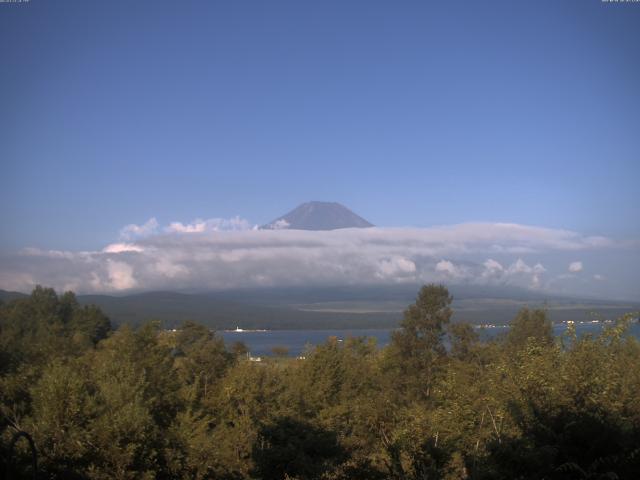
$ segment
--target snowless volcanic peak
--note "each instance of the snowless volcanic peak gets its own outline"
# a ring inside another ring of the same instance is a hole
[[[261,227],[264,229],[286,229],[309,230],[331,230],[345,228],[363,228],[372,227],[373,225],[344,206],[335,202],[326,202],[312,201],[300,205],[288,213]]]

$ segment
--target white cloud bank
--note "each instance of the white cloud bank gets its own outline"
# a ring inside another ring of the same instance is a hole
[[[141,225],[131,224],[127,225],[120,230],[120,238],[124,240],[131,240],[148,236],[155,234],[158,231],[159,225],[155,217],[150,219],[145,223]]]
[[[583,269],[583,263],[580,261],[574,261],[569,264],[568,271],[574,273],[581,272]]]
[[[205,290],[256,286],[333,285],[439,281],[452,283],[509,284],[532,288],[543,288],[548,272],[541,259],[548,252],[574,252],[615,247],[615,242],[605,237],[584,236],[574,232],[513,224],[477,223],[419,229],[395,229],[377,228],[324,231],[276,230],[256,230],[246,221],[237,217],[233,219],[198,220],[185,224],[174,222],[162,230],[154,218],[142,225],[128,225],[122,231],[122,241],[95,252],[72,252],[25,249],[16,255],[0,257],[0,289],[28,291],[37,283],[63,290],[71,289],[80,292],[117,292],[134,290],[183,289]]]
[[[198,219],[188,224],[183,224],[180,222],[172,222],[169,226],[165,228],[165,231],[169,233],[200,233],[207,232],[230,231],[236,231],[247,230],[252,228],[251,224],[246,220],[237,216],[230,219],[217,218],[205,220]]]
[[[120,239],[124,241],[138,240],[158,234],[162,231],[166,233],[197,233],[227,231],[237,231],[248,230],[254,228],[246,219],[236,216],[228,219],[224,218],[197,219],[189,223],[172,222],[161,230],[159,223],[155,217],[151,218],[141,225],[133,224],[127,225],[120,230]]]

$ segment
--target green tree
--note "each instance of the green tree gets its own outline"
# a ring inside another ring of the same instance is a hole
[[[339,443],[335,433],[314,426],[306,422],[284,417],[263,426],[258,433],[258,438],[252,452],[255,467],[252,471],[254,478],[265,480],[284,480],[288,478],[294,478],[302,480],[312,480],[319,479],[333,471],[338,465],[346,460],[346,453]]]
[[[69,327],[74,336],[78,336],[89,341],[91,345],[95,345],[101,340],[105,339],[112,330],[112,327],[109,318],[102,312],[100,308],[94,305],[90,305],[82,307],[76,307],[73,312],[70,319]]]
[[[451,346],[451,356],[463,360],[471,360],[477,349],[479,340],[479,336],[471,325],[467,323],[453,323],[448,326],[448,334]]]
[[[203,401],[214,392],[215,385],[234,361],[234,356],[226,350],[223,340],[215,335],[209,328],[187,320],[178,330],[175,340],[174,353],[176,370],[182,385],[183,399],[198,403]]]
[[[446,354],[446,350],[443,343],[445,328],[450,321],[452,311],[450,307],[452,298],[445,286],[431,284],[423,286],[419,292],[415,303],[405,310],[400,330],[393,332],[391,339],[390,352],[392,356],[392,365],[408,390],[421,397],[429,398],[434,377]]]
[[[511,323],[509,332],[507,336],[507,343],[511,346],[518,348],[525,346],[530,338],[543,345],[550,345],[554,344],[553,328],[545,310],[541,309],[530,310],[529,308],[522,308]]]
[[[44,470],[64,477],[87,466],[92,452],[92,441],[89,424],[96,418],[96,407],[84,366],[81,361],[75,360],[67,364],[57,361],[46,367],[39,381],[31,390],[33,405],[32,416],[23,427],[32,433],[40,453],[40,463]]]

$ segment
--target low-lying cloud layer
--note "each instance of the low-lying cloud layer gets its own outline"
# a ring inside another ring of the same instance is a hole
[[[47,251],[26,248],[18,254],[1,258],[0,289],[28,291],[36,284],[52,286],[59,290],[102,293],[161,289],[204,290],[264,286],[389,284],[403,282],[436,282],[487,284],[506,284],[542,290],[559,279],[549,272],[556,268],[545,259],[566,256],[556,270],[567,273],[567,264],[572,276],[580,275],[602,284],[605,277],[599,272],[587,272],[586,265],[574,258],[582,252],[605,251],[616,248],[615,242],[607,237],[581,235],[570,231],[501,223],[474,223],[428,228],[374,228],[325,231],[275,230],[257,230],[243,219],[199,220],[186,224],[175,222],[162,229],[154,218],[142,225],[128,225],[121,232],[121,241],[110,244],[100,251]]]

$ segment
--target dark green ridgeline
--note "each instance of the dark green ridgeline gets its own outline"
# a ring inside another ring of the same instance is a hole
[[[161,321],[164,328],[175,328],[186,320],[196,321],[217,330],[232,329],[239,325],[248,329],[331,329],[394,328],[398,326],[407,305],[412,302],[420,285],[398,285],[392,286],[336,287],[308,287],[241,289],[203,293],[150,292],[118,296],[100,295],[78,295],[78,302],[83,305],[97,305],[108,315],[114,325],[126,324],[139,325],[152,319]],[[454,299],[453,321],[474,323],[508,324],[523,306],[545,308],[553,322],[572,320],[590,320],[595,317],[615,319],[629,311],[640,310],[639,303],[568,298],[537,293],[517,288],[469,286],[450,286]],[[0,299],[26,298],[25,294],[0,291]]]

